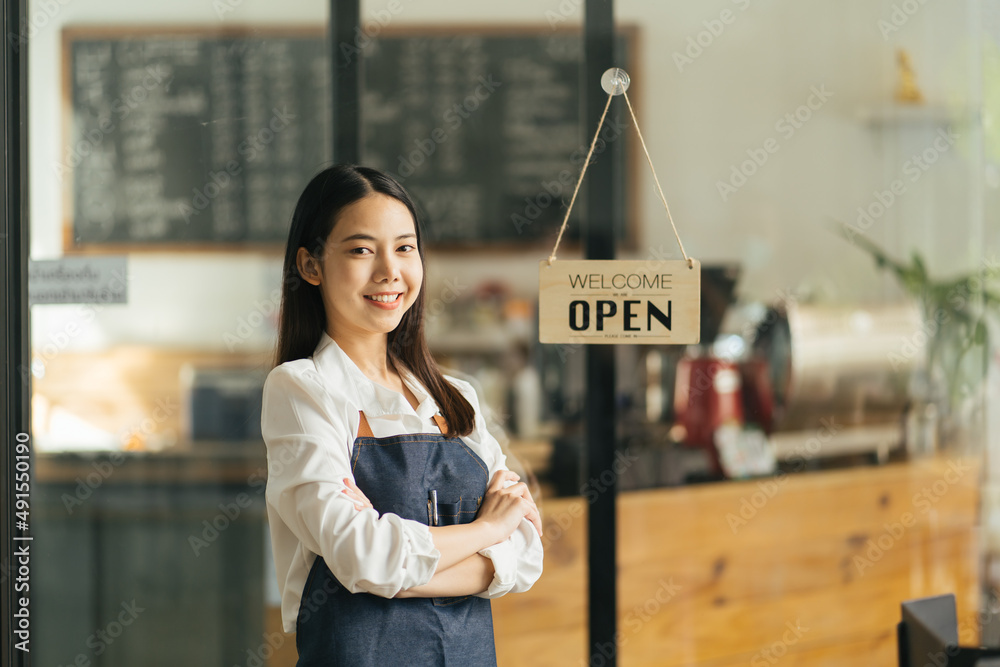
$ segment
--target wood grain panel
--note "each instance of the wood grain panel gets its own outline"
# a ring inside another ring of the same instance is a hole
[[[963,640],[972,642],[977,635],[974,614],[978,603],[977,466],[971,461],[932,459],[882,467],[789,476],[735,534],[724,518],[762,488],[756,481],[622,494],[619,500],[619,645],[608,649],[620,651],[620,665],[686,665],[769,664],[762,652],[777,645],[783,664],[891,664],[895,650],[894,628],[902,600],[949,592],[958,595]],[[585,640],[586,502],[581,498],[545,502],[546,572],[531,592],[495,601],[494,614],[499,652],[514,657],[511,665],[581,665]],[[803,631],[793,644],[783,644],[791,626]],[[538,658],[541,644],[545,646],[545,659]]]
[[[978,470],[970,461],[933,459],[889,466],[787,476],[782,481],[738,482],[665,491],[657,490],[622,494],[619,506],[619,540],[629,540],[629,549],[622,549],[618,560],[622,566],[662,555],[662,549],[671,547],[666,532],[688,537],[685,547],[717,539],[746,546],[757,544],[771,545],[803,541],[828,534],[835,527],[859,534],[881,532],[885,523],[897,522],[908,512],[922,524],[968,526],[978,493]],[[769,498],[765,489],[774,492]]]

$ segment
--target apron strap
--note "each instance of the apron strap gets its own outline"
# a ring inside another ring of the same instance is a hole
[[[448,435],[448,426],[443,416],[439,414],[434,414],[433,418],[443,435]]]
[[[359,410],[360,420],[358,430],[357,437],[363,437],[374,438],[374,436],[369,423],[363,411]],[[434,414],[433,419],[444,436],[448,434],[448,428],[447,423],[442,415],[438,414]]]
[[[359,410],[360,420],[357,437],[363,437],[374,438],[374,436],[368,421],[363,411]]]

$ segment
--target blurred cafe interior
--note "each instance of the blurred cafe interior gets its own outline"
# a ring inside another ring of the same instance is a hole
[[[425,231],[428,341],[440,365],[475,384],[511,466],[529,480],[544,519],[545,572],[531,590],[492,601],[498,663],[511,666],[896,665],[903,602],[954,595],[952,634],[963,647],[1000,645],[1000,0],[521,0],[205,1],[29,0],[17,40],[26,61],[29,358],[20,366],[32,445],[32,658],[35,665],[175,666],[295,665],[295,636],[284,633],[265,511],[266,460],[260,425],[262,381],[273,366],[284,245],[295,200],[312,175],[330,163],[351,161],[392,172],[417,199]],[[627,105],[614,97],[589,164],[586,155],[607,97],[599,74],[613,65],[628,71],[630,101],[685,252],[701,263],[700,343],[688,345],[540,344],[537,269],[550,254],[582,167],[590,164],[560,247],[560,259],[592,258],[596,237],[620,260],[683,259]],[[128,627],[115,626],[124,608],[136,615]],[[596,446],[613,466],[594,466]],[[609,437],[595,444],[595,418]]]

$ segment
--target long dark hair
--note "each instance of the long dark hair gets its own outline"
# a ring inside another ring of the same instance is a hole
[[[412,199],[400,184],[389,176],[375,169],[352,165],[335,165],[320,172],[307,185],[298,201],[293,216],[284,259],[282,293],[275,365],[311,356],[321,338],[327,323],[320,288],[305,281],[298,271],[297,260],[298,249],[304,247],[316,258],[321,259],[325,244],[342,210],[350,204],[376,193],[391,197],[406,206],[414,220],[419,257],[423,268],[424,257],[419,220]],[[418,296],[395,329],[388,334],[387,354],[391,364],[405,366],[430,392],[448,424],[450,435],[468,435],[473,430],[475,417],[472,406],[457,389],[444,379],[429,350],[424,335],[425,284],[422,280]]]

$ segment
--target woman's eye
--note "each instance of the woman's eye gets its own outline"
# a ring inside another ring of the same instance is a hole
[[[410,252],[411,251],[416,250],[416,246],[407,244],[408,245],[399,246],[398,251],[406,252]]]
[[[372,252],[368,248],[362,247],[358,247],[348,251],[352,254],[362,255],[365,254],[369,254]]]

